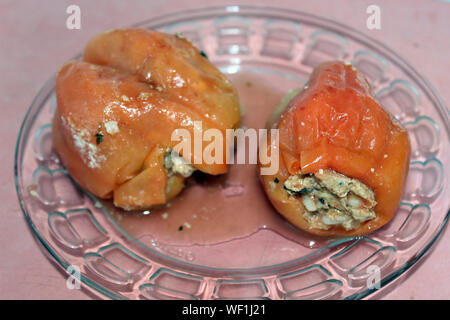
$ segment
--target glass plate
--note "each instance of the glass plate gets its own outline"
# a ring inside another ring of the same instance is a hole
[[[238,89],[244,107],[243,126],[261,128],[271,112],[287,92],[304,84],[314,66],[325,60],[338,59],[349,61],[367,75],[381,103],[402,122],[409,132],[413,150],[408,181],[401,204],[393,221],[380,230],[365,237],[338,239],[321,239],[306,235],[289,226],[271,207],[259,185],[255,165],[235,165],[225,177],[205,179],[199,177],[171,204],[161,209],[126,215],[111,206],[108,201],[99,201],[79,188],[70,178],[52,151],[51,118],[56,105],[54,76],[46,83],[31,105],[21,127],[16,148],[15,173],[18,197],[27,221],[37,237],[50,254],[68,273],[79,276],[87,288],[103,297],[139,299],[204,299],[227,298],[282,299],[319,299],[364,298],[378,290],[384,290],[427,253],[440,234],[448,220],[449,199],[449,114],[442,100],[432,86],[401,58],[382,44],[340,24],[304,13],[270,8],[230,6],[181,12],[146,21],[136,26],[172,33],[181,32],[208,55],[209,59],[231,78]]]

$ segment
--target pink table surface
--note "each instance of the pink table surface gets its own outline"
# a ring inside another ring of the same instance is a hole
[[[436,0],[422,1],[365,1],[312,1],[285,0],[243,1],[184,0],[172,1],[150,0],[128,1],[106,0],[73,0],[69,1],[51,0],[0,0],[0,39],[1,47],[0,74],[1,138],[0,199],[2,206],[0,221],[0,299],[90,299],[95,297],[82,290],[68,290],[65,285],[66,277],[44,254],[40,246],[34,239],[24,219],[18,204],[13,177],[13,154],[20,125],[28,107],[42,85],[57,69],[60,65],[82,50],[88,39],[97,33],[109,29],[127,26],[152,17],[180,10],[212,6],[238,4],[276,6],[298,10],[329,18],[348,25],[361,31],[371,37],[378,39],[397,52],[432,82],[448,105],[450,100],[450,91],[447,86],[450,81],[450,3]],[[450,299],[450,231],[446,230],[429,254],[389,291],[374,297],[384,299]],[[65,25],[67,16],[66,9],[71,4],[80,5],[82,16],[81,30],[68,30]],[[367,8],[371,3],[381,7],[381,30],[370,31],[366,28]]]

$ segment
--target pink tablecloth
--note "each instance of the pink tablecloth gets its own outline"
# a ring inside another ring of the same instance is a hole
[[[57,0],[1,0],[0,5],[0,32],[1,54],[0,69],[1,141],[0,196],[3,211],[0,217],[0,299],[89,299],[93,297],[81,290],[68,290],[65,284],[66,278],[44,255],[40,247],[31,235],[18,204],[13,181],[13,156],[18,130],[29,104],[42,85],[60,65],[82,49],[88,39],[97,33],[112,28],[125,26],[163,14],[179,10],[226,4],[254,4],[255,1],[222,1],[193,0],[189,1],[145,0],[134,1],[96,0],[61,1]],[[431,81],[448,104],[450,100],[450,91],[447,86],[450,81],[450,3],[436,0],[422,1],[389,1],[385,0],[341,1],[326,0],[314,1],[279,0],[274,3],[280,7],[304,11],[338,21],[360,30],[364,33],[385,43],[412,64]],[[385,299],[450,299],[450,234],[447,230],[427,257],[412,270],[404,280],[396,284],[393,289],[378,297]],[[370,31],[366,27],[366,8],[375,2],[381,9],[381,30]],[[82,10],[81,30],[70,30],[66,29],[67,7],[71,4],[78,4]],[[274,5],[272,0],[259,0],[258,5]]]

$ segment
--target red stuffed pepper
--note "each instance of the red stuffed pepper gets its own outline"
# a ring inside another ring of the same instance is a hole
[[[322,236],[345,236],[362,235],[380,228],[392,219],[399,204],[409,169],[410,144],[407,132],[372,96],[369,84],[362,74],[352,66],[341,62],[328,62],[320,65],[314,70],[308,83],[288,104],[280,116],[271,127],[279,129],[280,168],[276,174],[261,176],[264,188],[270,200],[279,213],[295,226],[309,233]]]

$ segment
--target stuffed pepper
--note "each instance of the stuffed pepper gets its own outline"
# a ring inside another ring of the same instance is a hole
[[[369,84],[362,73],[349,64],[341,62],[326,62],[315,68],[308,82],[273,119],[268,126],[279,130],[279,169],[276,174],[261,176],[264,189],[269,199],[278,212],[296,227],[309,233],[322,236],[345,236],[362,235],[378,229],[390,221],[395,213],[399,204],[409,169],[410,144],[407,132],[394,117],[389,114],[377,101],[373,95]]]
[[[82,61],[72,61],[63,66],[58,74],[56,82],[57,108],[53,121],[53,145],[63,164],[76,182],[88,191],[101,198],[112,198],[116,206],[129,210],[142,209],[164,204],[178,194],[184,188],[186,179],[196,170],[213,175],[223,174],[228,170],[225,161],[210,163],[194,161],[194,153],[186,154],[174,152],[173,148],[180,143],[171,136],[178,129],[185,129],[193,136],[211,128],[224,133],[226,129],[238,127],[240,120],[240,111],[237,93],[230,81],[196,48],[185,38],[179,35],[170,35],[151,30],[127,29],[107,32],[94,37],[87,45]]]

